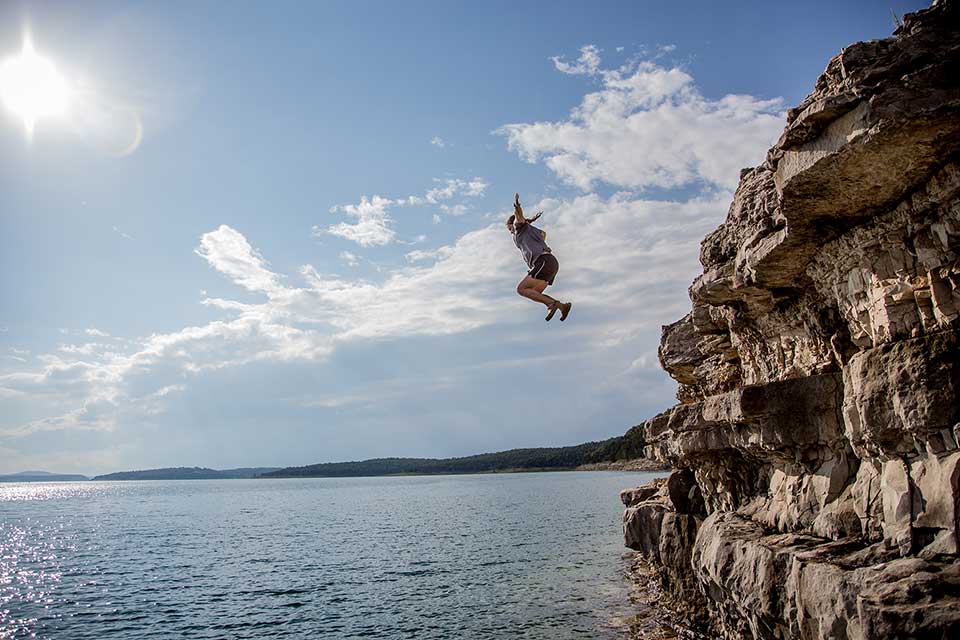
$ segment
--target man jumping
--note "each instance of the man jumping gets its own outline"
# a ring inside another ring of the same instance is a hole
[[[519,194],[515,194],[514,213],[507,220],[506,225],[530,270],[527,276],[516,286],[519,295],[543,304],[549,309],[545,320],[550,321],[558,309],[561,313],[560,320],[564,321],[570,312],[572,306],[571,302],[562,303],[543,293],[544,289],[553,283],[559,268],[558,262],[545,242],[546,232],[530,224],[542,215],[542,210],[529,220],[525,219],[519,199]]]

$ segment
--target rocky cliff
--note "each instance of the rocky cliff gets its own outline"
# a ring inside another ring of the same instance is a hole
[[[725,223],[703,240],[700,258],[705,271],[690,287],[691,313],[662,330],[661,366],[679,383],[678,405],[641,425],[647,456],[672,464],[675,470],[666,482],[623,492],[625,541],[654,566],[668,603],[691,623],[727,638],[960,638],[960,448],[960,0],[937,0],[927,9],[907,16],[893,38],[854,44],[832,58],[807,99],[788,112],[786,129],[761,165],[743,171]]]

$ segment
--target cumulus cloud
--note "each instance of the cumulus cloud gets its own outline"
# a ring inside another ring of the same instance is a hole
[[[434,136],[430,141],[430,145],[436,146],[443,149],[446,145],[445,141],[439,136]]]
[[[596,76],[601,84],[601,90],[587,94],[565,121],[506,124],[495,132],[507,138],[508,148],[530,163],[542,161],[563,181],[586,191],[599,182],[630,189],[655,187],[670,188],[700,183],[729,189],[735,186],[741,168],[758,164],[765,149],[776,139],[783,127],[782,99],[762,99],[747,95],[727,95],[717,99],[707,99],[698,90],[693,78],[681,68],[661,66],[651,61],[632,63],[617,69],[602,69],[599,50],[592,44],[581,48],[580,57],[573,63],[554,58],[555,67],[563,73]]]

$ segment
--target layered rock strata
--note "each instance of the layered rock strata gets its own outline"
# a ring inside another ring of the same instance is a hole
[[[893,38],[851,45],[831,60],[809,97],[788,112],[786,129],[761,166],[744,170],[726,221],[702,242],[703,274],[690,286],[691,313],[662,331],[660,363],[679,384],[678,405],[641,425],[648,457],[672,464],[675,470],[666,483],[623,492],[625,544],[642,552],[656,569],[669,603],[692,622],[726,638],[853,638],[960,637],[960,203],[960,1],[938,0],[928,9],[907,16]]]

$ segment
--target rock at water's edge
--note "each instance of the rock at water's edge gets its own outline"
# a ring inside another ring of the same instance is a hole
[[[623,492],[625,544],[641,553],[653,567],[669,605],[692,625],[730,639],[960,638],[960,152],[960,0],[936,0],[929,9],[908,15],[894,38],[851,45],[831,60],[812,93],[790,113],[784,133],[761,165],[743,172],[725,223],[702,242],[703,274],[690,285],[691,313],[664,329],[659,353],[661,365],[679,384],[679,405],[641,425],[646,456],[676,468],[667,481]]]

